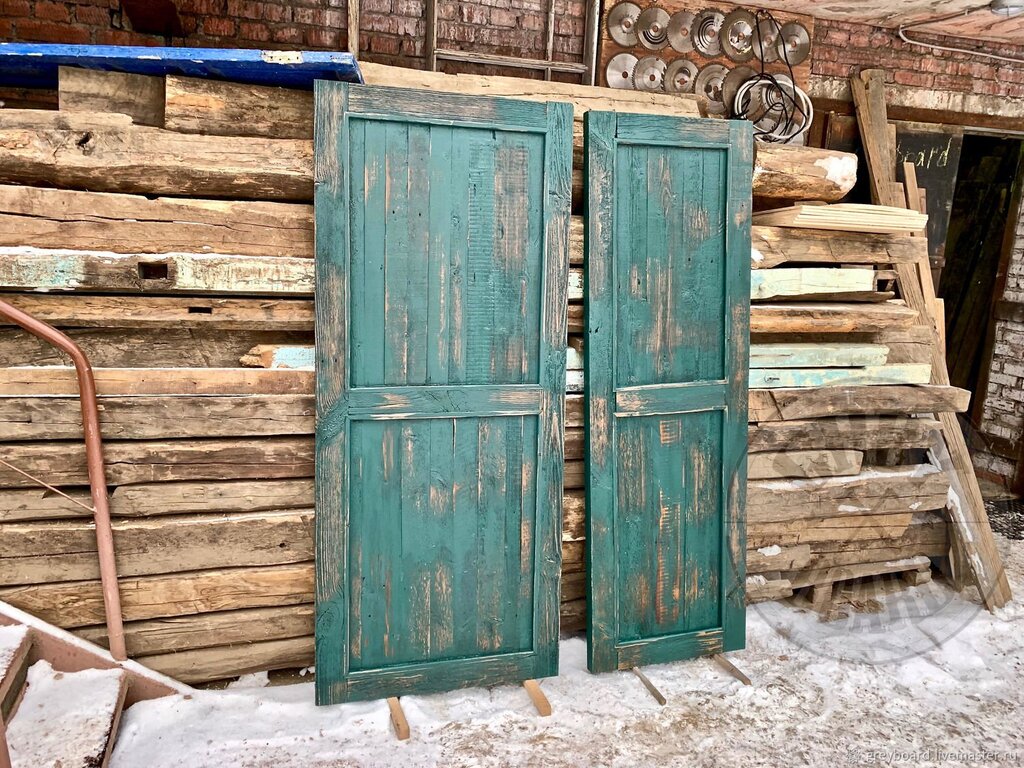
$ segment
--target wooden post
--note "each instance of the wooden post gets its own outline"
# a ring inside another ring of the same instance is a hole
[[[398,697],[390,697],[386,700],[390,711],[390,718],[396,737],[400,740],[408,740],[410,737],[410,730],[408,722]]]
[[[540,716],[545,717],[552,715],[552,709],[550,703],[536,680],[525,680],[522,684]]]

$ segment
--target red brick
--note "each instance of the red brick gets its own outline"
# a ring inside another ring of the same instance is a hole
[[[20,17],[27,19],[31,17],[31,3],[27,0],[0,0],[0,16]]]
[[[111,29],[109,30],[102,30],[97,32],[95,42],[102,45],[144,45],[148,46],[163,45],[164,41],[161,37],[124,30]]]
[[[18,20],[16,27],[17,36],[20,40],[71,44],[85,44],[91,42],[91,33],[86,29],[66,24],[30,19]]]
[[[308,46],[319,48],[339,48],[341,35],[339,28],[308,28],[305,33],[305,41]]]
[[[238,23],[238,33],[240,37],[245,39],[263,42],[269,41],[271,36],[270,31],[266,24],[248,21],[243,21]]]
[[[227,0],[225,15],[233,17],[272,22],[281,22],[291,20],[291,8],[286,5],[272,2],[254,2],[250,0]]]
[[[209,35],[215,37],[229,37],[235,35],[237,29],[236,24],[232,19],[221,17],[210,17],[202,20],[201,24],[202,34]]]
[[[34,17],[41,20],[47,20],[61,22],[69,22],[71,19],[70,9],[66,3],[50,2],[37,1],[34,6]]]
[[[105,28],[109,27],[111,23],[111,15],[109,9],[94,6],[80,5],[75,8],[75,19],[78,23],[104,27]]]
[[[490,20],[492,24],[502,27],[516,27],[519,22],[520,16],[513,12],[495,8],[490,11]]]
[[[390,13],[392,10],[392,0],[363,0],[360,4],[361,13]],[[455,8],[449,4],[442,4],[438,6],[438,15],[442,18],[454,18]],[[443,15],[442,11],[447,11],[453,14],[451,17]]]
[[[420,0],[394,0],[392,9],[395,14],[406,17],[419,19],[424,17],[425,4]],[[440,12],[440,5],[438,9]]]
[[[400,47],[399,40],[395,38],[382,35],[373,35],[370,39],[369,50],[375,53],[395,55],[399,53]]]
[[[302,33],[301,29],[293,26],[286,26],[273,29],[271,33],[273,40],[278,43],[297,44],[301,44],[302,38]]]

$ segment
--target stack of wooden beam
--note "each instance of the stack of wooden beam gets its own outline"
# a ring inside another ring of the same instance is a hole
[[[66,70],[61,73],[60,110],[0,110],[0,286],[4,299],[68,332],[92,358],[97,376],[129,654],[186,682],[210,680],[256,670],[309,664],[313,653],[313,376],[306,366],[313,333],[312,101],[309,94],[225,83]],[[925,342],[910,325],[915,312],[888,299],[886,269],[918,245],[905,238],[829,234],[758,227],[755,231],[754,361],[765,388],[751,392],[751,443],[758,480],[751,480],[750,569],[768,585],[801,583],[794,574],[855,563],[859,552],[872,546],[875,559],[927,555],[945,548],[945,525],[928,510],[941,509],[942,481],[909,452],[924,447],[930,423],[911,414],[963,409],[965,394],[947,387],[911,385]],[[101,643],[105,633],[90,513],[0,465],[0,598]],[[77,389],[68,361],[14,327],[0,329],[0,458],[88,503]],[[563,628],[580,628],[584,614],[584,536],[582,376],[582,223],[573,221],[564,520]],[[591,108],[696,115],[690,99],[507,78],[452,76],[364,65],[370,83],[574,103],[578,169],[582,113]],[[775,199],[838,200],[857,178],[854,157],[824,150],[769,148],[758,151],[754,192]],[[873,539],[864,535],[864,521],[877,523]]]

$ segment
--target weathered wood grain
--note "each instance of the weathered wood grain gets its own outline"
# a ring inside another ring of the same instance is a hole
[[[895,364],[868,366],[856,368],[770,368],[752,369],[749,373],[750,388],[757,389],[820,388],[842,386],[901,385],[927,385],[931,379],[931,368],[929,363]]]
[[[829,294],[840,296],[845,293],[861,293],[875,291],[875,270],[867,268],[779,267],[775,269],[753,271],[751,278],[751,299],[756,301],[812,295]]]
[[[862,450],[927,448],[931,442],[931,432],[937,427],[937,422],[929,418],[915,418],[863,416],[859,417],[839,417],[773,422],[767,422],[750,427],[748,434],[748,450],[752,452],[809,449],[840,449],[853,445]]]
[[[180,132],[225,136],[257,136],[261,137],[311,140],[313,136],[313,94],[308,91],[187,77],[166,75],[163,128]]]
[[[217,437],[258,437],[313,434],[315,409],[312,395],[267,395],[195,396],[164,396],[103,397],[99,412],[102,436],[106,440],[132,440]],[[0,397],[0,434],[6,440],[83,440],[81,405],[77,397],[49,397]]]
[[[874,366],[886,364],[889,348],[882,344],[841,343],[752,343],[750,350],[750,369],[763,368],[811,368],[834,367]]]
[[[313,262],[308,258],[240,256],[186,253],[150,254],[45,249],[27,251],[17,248],[0,248],[0,284],[9,289],[35,291],[71,291],[90,292],[273,295],[308,298],[313,292]]]
[[[159,197],[9,185],[0,185],[0,246],[88,250],[121,253],[214,253],[236,255],[313,258],[313,237],[312,206],[303,204],[231,200]]]
[[[313,601],[313,567],[311,563],[268,567],[234,568],[119,579],[124,619],[128,622],[236,609],[307,604]],[[105,622],[101,588],[99,580],[0,588],[0,599],[63,628],[93,626]]]
[[[775,452],[766,452],[751,454],[748,461],[748,479],[753,480],[762,480],[780,478],[811,478],[856,475],[860,473],[864,455],[860,450],[794,450]]]
[[[284,369],[272,370],[237,368],[98,368],[93,370],[99,397],[152,395],[174,396],[179,395],[310,395],[314,391],[311,372]],[[0,369],[0,396],[40,396],[51,395],[78,396],[78,386],[74,367],[44,367],[20,366]]]
[[[840,416],[934,413],[948,412],[957,413],[965,411],[969,405],[970,395],[968,391],[948,386],[926,385],[904,386],[893,385],[889,386],[840,386],[815,389],[798,389],[752,390],[750,394],[750,421],[755,422],[770,422]]]
[[[835,264],[864,264],[883,265],[914,262],[927,252],[927,245],[918,239],[897,235],[880,235],[864,233],[849,233],[814,230],[795,230],[791,228],[773,227],[754,225],[752,229],[752,268],[756,270],[767,269],[788,263]]]
[[[910,327],[916,321],[917,313],[898,302],[864,304],[836,303],[816,303],[756,304],[751,307],[751,333],[770,334],[793,333],[870,333]]]
[[[255,513],[116,519],[112,525],[117,568],[120,577],[165,574],[235,566],[261,566],[305,562],[313,557],[313,510],[307,509]],[[100,579],[95,528],[90,521],[3,523],[0,545],[0,586],[25,585]]]
[[[8,183],[49,184],[64,188],[83,188],[97,191],[138,193],[153,195],[188,195],[271,200],[311,200],[313,191],[311,142],[305,140],[225,137],[181,133],[133,124],[127,115],[4,109],[0,116],[0,146],[7,148],[0,158],[0,181]]]
[[[58,76],[59,108],[61,112],[110,113],[121,113],[130,116],[134,124],[161,127],[164,123],[164,78],[137,74],[83,69],[75,67],[60,66]]]
[[[229,331],[301,331],[312,333],[314,325],[313,302],[306,300],[276,299],[225,299],[198,297],[117,296],[5,293],[2,300],[43,321],[60,328],[172,328],[205,328]],[[0,318],[0,326],[11,324],[4,318]]]
[[[162,367],[171,368],[228,367],[238,365],[238,361],[256,342],[270,345],[300,343],[309,339],[310,333],[219,329],[213,328],[176,328],[164,327],[136,329],[102,328],[72,329],[64,331],[89,358],[91,364],[100,367],[125,368],[132,367],[149,368]],[[47,342],[20,329],[0,328],[0,367],[71,365],[71,358]]]
[[[230,646],[186,650],[163,654],[139,656],[137,660],[146,666],[182,682],[195,683],[227,678],[268,670],[309,667],[313,662],[314,650],[313,637],[304,637],[246,643]]]
[[[847,195],[856,183],[858,162],[856,155],[832,150],[789,146],[759,142],[756,146],[752,183],[755,196],[788,200],[809,200],[838,201]]]
[[[184,480],[224,480],[266,478],[310,477],[313,473],[313,450],[307,437],[276,437],[260,439],[222,439],[171,441],[108,441],[104,443],[107,482],[113,485]],[[84,448],[79,442],[9,443],[3,447],[4,458],[15,466],[57,486],[88,485]],[[0,467],[0,488],[30,488],[35,483],[5,467]]]

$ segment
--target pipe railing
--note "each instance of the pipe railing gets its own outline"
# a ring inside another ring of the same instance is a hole
[[[95,524],[100,573],[110,653],[117,660],[127,659],[108,499],[96,389],[91,366],[85,354],[67,335],[0,299],[0,315],[70,356],[76,368],[86,450],[88,476],[93,504],[92,511]],[[32,478],[45,487],[50,487],[45,482]]]

